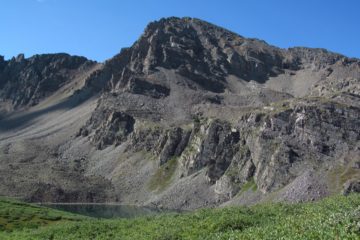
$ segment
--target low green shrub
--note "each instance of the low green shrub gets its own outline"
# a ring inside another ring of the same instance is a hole
[[[205,209],[184,213],[170,213],[131,219],[97,219],[74,217],[75,221],[60,219],[53,224],[34,226],[22,224],[22,228],[17,228],[10,232],[0,229],[0,239],[5,240],[64,239],[68,240],[95,239],[120,239],[124,240],[131,239],[182,240],[199,239],[203,240],[222,239],[308,239],[360,239],[360,194],[353,194],[348,196],[335,196],[318,202],[294,204],[272,203],[257,205],[250,207],[231,207],[215,209]],[[56,215],[50,210],[48,211],[55,216],[69,216],[56,210]],[[2,229],[6,226],[1,222]],[[26,204],[22,207],[27,209]]]

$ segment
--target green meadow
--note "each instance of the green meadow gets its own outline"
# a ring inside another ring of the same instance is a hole
[[[249,207],[232,207],[213,209],[203,209],[192,212],[182,213],[167,213],[154,216],[147,216],[130,219],[96,219],[77,215],[7,199],[0,199],[0,240],[10,239],[17,240],[27,239],[32,240],[41,239],[48,240],[111,239],[127,239],[136,240],[147,239],[162,240],[199,239],[203,240],[210,239],[311,239],[360,239],[360,194],[353,194],[348,196],[334,196],[318,202],[293,204],[274,203],[262,204]]]

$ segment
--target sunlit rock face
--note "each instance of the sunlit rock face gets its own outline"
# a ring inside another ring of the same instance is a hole
[[[334,193],[358,191],[359,170],[360,108],[359,99],[360,61],[320,49],[301,48],[281,49],[257,39],[250,39],[198,19],[172,17],[150,23],[137,41],[104,63],[95,63],[84,58],[62,54],[37,55],[27,59],[22,55],[7,61],[0,57],[0,181],[0,194],[22,197],[38,201],[116,201],[121,203],[187,209],[226,204],[250,204],[264,200],[281,201],[312,201]]]

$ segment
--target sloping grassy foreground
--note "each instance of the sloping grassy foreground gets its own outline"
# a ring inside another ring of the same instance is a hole
[[[251,207],[236,207],[220,209],[209,209],[183,214],[170,214],[132,219],[99,220],[77,217],[56,211],[43,210],[25,204],[21,205],[17,203],[12,204],[8,202],[0,201],[1,209],[1,218],[3,223],[12,219],[12,212],[6,210],[16,208],[15,214],[21,219],[17,227],[10,227],[11,233],[3,230],[0,233],[0,239],[75,239],[130,239],[134,240],[145,239],[155,239],[159,240],[172,239],[327,239],[360,239],[360,194],[355,194],[347,197],[339,196],[326,199],[321,202],[289,205],[285,204],[268,204]],[[52,216],[57,220],[45,218],[43,226],[35,229],[28,227],[25,216],[31,215],[33,219],[41,219],[45,212],[45,216]]]
[[[34,205],[24,203],[8,199],[0,199],[0,232],[7,231],[14,231],[26,228],[26,229],[37,228],[43,226],[51,225],[60,222],[67,222],[80,221],[86,219],[86,217],[81,216],[68,213]]]

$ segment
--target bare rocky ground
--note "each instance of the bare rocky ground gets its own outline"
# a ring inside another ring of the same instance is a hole
[[[272,46],[261,40],[245,38],[227,30],[197,19],[185,18],[167,18],[149,24],[137,42],[102,64],[79,57],[62,54],[39,55],[27,59],[22,55],[7,61],[0,59],[0,194],[38,202],[111,202],[177,209],[189,209],[237,204],[251,204],[267,201],[313,201],[332,194],[358,191],[360,178],[360,104],[360,61],[320,49],[300,48],[282,49]]]

